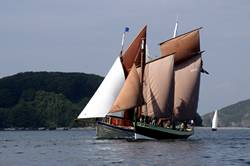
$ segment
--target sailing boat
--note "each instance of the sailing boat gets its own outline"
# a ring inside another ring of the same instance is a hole
[[[145,61],[146,49],[146,32],[147,26],[145,26],[136,37],[125,52],[118,57],[107,75],[94,95],[78,117],[78,119],[87,118],[93,118],[100,117],[104,119],[97,122],[97,138],[135,138],[136,135],[141,135],[145,137],[157,139],[182,138],[187,138],[193,134],[193,124],[190,123],[194,120],[198,105],[200,78],[200,74],[202,70],[202,63],[199,38],[199,28],[166,41],[160,43],[161,56],[148,62]]]
[[[218,112],[216,109],[212,120],[212,131],[217,131],[218,123]]]

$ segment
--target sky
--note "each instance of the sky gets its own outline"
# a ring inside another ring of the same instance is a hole
[[[201,31],[201,49],[206,51],[203,55],[204,67],[211,75],[202,75],[200,91],[200,98],[198,112],[203,115],[204,114],[237,102],[243,100],[250,98],[250,56],[249,52],[250,40],[250,24],[249,20],[250,14],[250,0],[218,0],[214,1],[208,0],[156,0],[128,0],[124,1],[118,0],[108,0],[104,1],[92,0],[2,0],[0,3],[0,78],[21,72],[30,71],[51,71],[92,73],[105,76],[115,59],[119,54],[121,47],[121,37],[125,26],[131,27],[126,40],[126,47],[144,25],[148,24],[148,37],[147,41],[151,54],[156,57],[160,55],[158,43],[172,37],[177,15],[179,19],[179,34],[186,32],[199,27],[204,27]]]

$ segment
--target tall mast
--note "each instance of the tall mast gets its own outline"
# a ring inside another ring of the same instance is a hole
[[[145,57],[146,51],[145,53],[146,49],[145,50],[146,46],[146,39],[144,38],[142,38],[141,45],[141,71],[142,69],[141,73],[141,77],[140,75],[141,79],[140,77],[141,81],[141,85],[143,85],[143,78],[144,75],[145,61],[146,58]]]
[[[140,91],[141,93],[139,101],[140,99],[142,102],[143,98],[143,81],[144,75],[145,61],[146,57],[145,59],[146,43],[146,38],[142,38],[141,41],[141,68],[140,81],[141,79],[140,84]],[[135,132],[136,130],[137,118],[139,114],[140,117],[142,110],[142,106],[140,106],[136,108],[134,113],[135,127]]]
[[[145,58],[146,54],[146,38],[142,38],[141,43],[141,70],[140,81],[141,79],[140,86],[140,90],[141,94],[143,93],[143,88],[144,72],[145,66],[146,56]],[[138,111],[138,115],[141,115],[142,110],[142,106],[140,106]],[[142,95],[141,95],[141,99],[139,100],[143,100],[143,95]]]
[[[129,32],[129,27],[125,27],[122,37],[121,47],[120,56],[122,56],[124,45],[126,33]]]
[[[176,22],[174,30],[174,33],[172,38],[175,38],[177,34],[178,26],[178,17],[177,15]]]

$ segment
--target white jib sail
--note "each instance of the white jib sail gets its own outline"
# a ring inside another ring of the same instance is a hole
[[[218,115],[217,110],[216,110],[213,117],[212,122],[212,129],[217,129],[218,123]]]
[[[83,110],[78,117],[78,119],[90,118],[105,117],[110,110],[114,101],[119,93],[121,88],[123,85],[125,81],[125,77],[122,65],[120,59],[120,57],[118,57],[111,68],[99,87],[93,96]]]

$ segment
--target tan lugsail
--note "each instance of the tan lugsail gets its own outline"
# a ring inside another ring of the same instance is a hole
[[[200,29],[197,29],[192,31],[176,37],[174,38],[161,43],[160,42],[160,46],[161,56],[166,56],[174,53],[175,55],[175,64],[180,63],[182,62],[180,61],[184,61],[187,59],[192,57],[195,53],[200,52],[199,30]]]
[[[146,64],[144,73],[143,94],[146,105],[143,105],[142,112],[142,114],[147,116],[160,118],[161,117],[170,117],[173,107],[173,91],[174,87],[173,80],[174,55],[170,55],[172,56],[165,57],[152,61],[151,62]]]
[[[112,107],[110,111],[112,113],[126,110],[134,107],[139,105],[140,104],[139,97],[141,97],[140,86],[140,79],[136,69],[136,67],[134,64],[124,84],[124,85],[121,90]]]
[[[177,120],[189,120],[194,119],[197,110],[199,97],[200,76],[201,64],[201,55],[197,55],[185,61],[175,67],[175,71],[174,76],[175,74],[174,105],[174,118]]]
[[[122,62],[123,65],[125,69],[125,73],[126,75],[128,74],[130,70],[134,63],[137,66],[139,66],[141,62],[140,50],[141,44],[142,39],[146,39],[146,34],[147,26],[145,26],[140,32],[130,45],[121,58]]]

